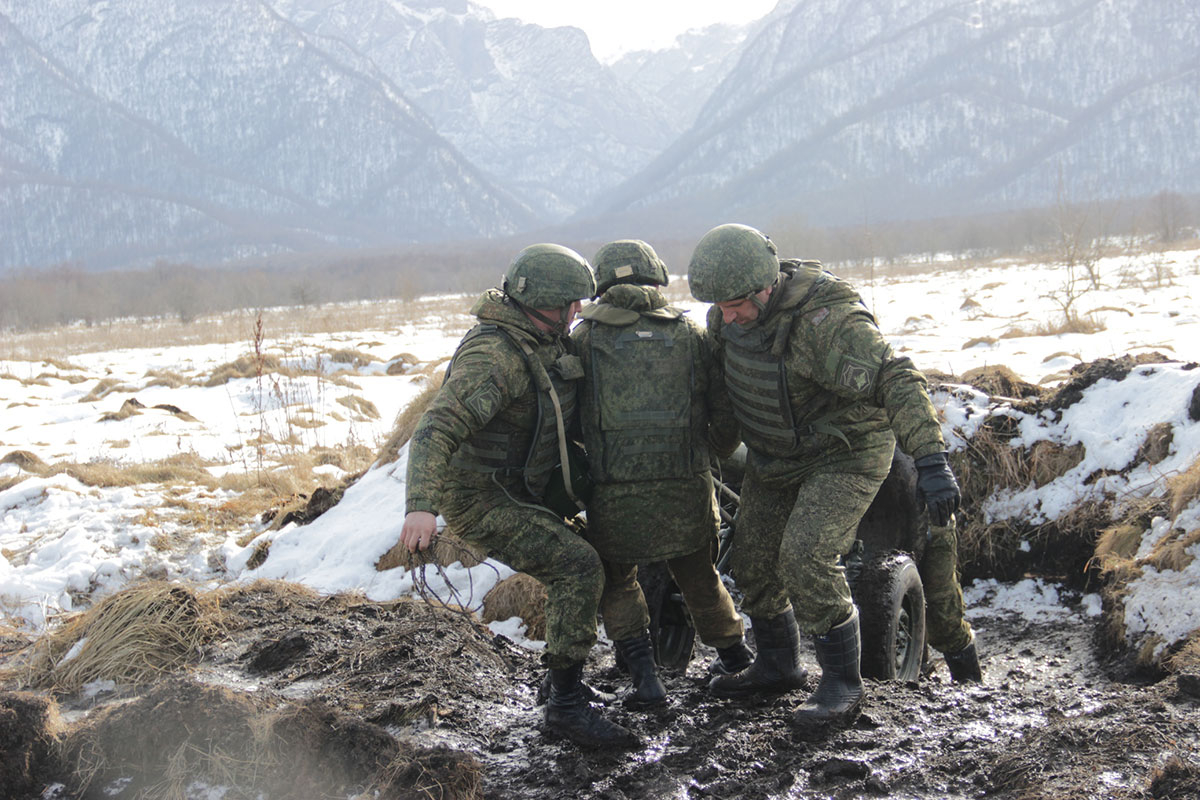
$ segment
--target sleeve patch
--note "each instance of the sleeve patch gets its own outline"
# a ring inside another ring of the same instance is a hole
[[[480,424],[485,424],[491,420],[500,409],[501,395],[499,388],[490,381],[473,392],[463,403]]]
[[[830,312],[828,307],[823,307],[805,315],[805,319],[814,326],[818,326],[828,317]]]
[[[862,394],[866,392],[873,386],[879,367],[844,355],[837,369],[837,384],[854,392]]]

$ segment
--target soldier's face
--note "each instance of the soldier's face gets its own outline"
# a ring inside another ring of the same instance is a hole
[[[715,303],[722,310],[723,320],[727,325],[733,323],[744,325],[756,320],[759,315],[759,307],[750,296],[736,300],[726,301]],[[752,295],[761,303],[765,303],[770,294],[770,287]]]
[[[570,326],[582,308],[582,300],[576,300],[563,312],[560,308],[544,309],[536,309],[543,315],[553,320],[559,318],[562,313],[562,323],[565,329]],[[530,316],[531,320],[539,329],[549,331],[552,327],[536,317]]]

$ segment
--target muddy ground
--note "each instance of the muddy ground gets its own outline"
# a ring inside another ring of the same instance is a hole
[[[796,735],[788,721],[803,693],[769,702],[714,701],[705,691],[705,666],[711,652],[700,648],[685,674],[667,674],[670,704],[653,712],[633,712],[616,705],[608,713],[643,736],[646,746],[631,752],[588,752],[543,731],[534,695],[542,674],[536,655],[454,612],[415,601],[376,604],[353,598],[326,598],[274,584],[261,584],[222,595],[223,628],[193,665],[154,686],[57,696],[67,727],[59,736],[65,759],[38,761],[28,789],[5,797],[258,797],[346,797],[361,789],[376,797],[597,798],[939,798],[1200,798],[1200,676],[1176,675],[1154,681],[1132,677],[1125,662],[1100,651],[1092,617],[1036,624],[1002,610],[974,618],[986,676],[983,686],[954,686],[940,662],[917,684],[872,683],[864,712],[852,727],[813,738]],[[269,738],[290,743],[250,780],[220,795],[185,789],[192,779],[227,787],[230,776],[252,774],[222,768],[212,753],[239,748],[236,730],[244,726],[251,737],[255,711],[287,709],[291,726]],[[623,685],[609,646],[601,645],[589,665],[588,678],[604,689]],[[166,791],[164,776],[184,751],[206,751],[206,758],[188,762],[175,796]],[[105,770],[81,780],[79,753],[113,747]],[[10,763],[20,735],[0,730]],[[153,753],[157,742],[170,742],[162,754]],[[135,736],[136,747],[113,744]]]

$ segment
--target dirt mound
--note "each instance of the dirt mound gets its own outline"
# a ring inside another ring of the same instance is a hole
[[[1121,381],[1137,366],[1145,364],[1162,363],[1178,363],[1178,359],[1174,359],[1155,352],[1134,355],[1126,355],[1113,359],[1104,358],[1072,366],[1069,373],[1071,377],[1052,392],[1045,403],[1045,408],[1056,411],[1072,406],[1080,401],[1085,390],[1099,381],[1106,378],[1115,381]]]
[[[57,771],[56,749],[58,732],[61,727],[56,705],[48,697],[22,692],[0,692],[0,787],[4,787],[6,797],[36,797]]]
[[[187,678],[176,678],[160,683],[139,698],[100,710],[67,737],[64,748],[66,763],[75,765],[74,787],[78,792],[135,797],[183,797],[194,782],[233,788],[237,796],[300,797],[343,797],[361,792],[381,798],[427,797],[423,792],[430,786],[459,786],[466,790],[442,793],[441,797],[477,798],[478,766],[470,756],[446,757],[445,751],[406,747],[381,727],[329,708],[318,701],[278,704],[277,698],[197,683]],[[424,786],[404,777],[423,777]]]

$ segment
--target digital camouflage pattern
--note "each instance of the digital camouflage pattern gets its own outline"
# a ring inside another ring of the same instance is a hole
[[[775,244],[759,231],[746,225],[726,224],[712,229],[702,237],[693,252],[688,269],[689,291],[698,301],[714,303],[738,299],[770,286],[780,271]]]
[[[588,538],[605,559],[619,562],[656,561],[688,555],[708,546],[718,527],[718,514],[709,469],[710,446],[718,455],[728,455],[737,445],[736,425],[707,333],[677,312],[663,313],[669,306],[656,287],[620,284],[609,289],[599,303],[584,309],[583,321],[572,334],[586,373],[580,389],[581,425],[596,487],[588,508]],[[686,451],[663,453],[649,447],[650,453],[626,446],[625,431],[604,431],[600,387],[627,395],[627,408],[670,409],[662,418],[682,419],[688,436],[662,439],[668,444],[689,443]],[[642,330],[651,359],[641,363],[633,346],[624,361],[596,363],[591,339],[615,330],[627,332],[634,341]],[[665,330],[672,336],[680,356],[672,356],[672,367],[685,366],[691,385],[672,388],[654,376],[659,352],[649,334]]]
[[[732,575],[743,592],[742,611],[753,618],[770,618],[793,608],[799,628],[810,636],[823,634],[849,616],[854,606],[843,568],[838,562],[855,540],[858,525],[891,467],[891,446],[878,444],[869,449],[843,456],[838,464],[814,471],[804,481],[776,484],[765,481],[759,469],[761,462],[751,452],[742,486],[731,566]]]
[[[925,589],[927,638],[930,646],[944,653],[957,653],[971,643],[973,636],[970,624],[964,618],[965,606],[957,566],[957,543],[955,522],[952,516],[949,526],[931,526],[929,539],[918,569]]]
[[[791,448],[783,451],[779,439],[742,427],[742,435],[749,451],[733,566],[739,587],[746,592],[743,611],[764,618],[785,611],[790,598],[799,624],[809,634],[823,634],[850,614],[850,592],[838,560],[850,548],[859,522],[889,470],[896,441],[914,458],[946,449],[923,375],[905,358],[896,357],[856,292],[812,262],[784,261],[781,278],[758,321],[746,326],[724,324],[719,307],[710,308],[708,323],[729,379],[729,348],[776,357],[786,386],[787,411],[796,432]],[[758,386],[729,386],[730,395],[736,405],[765,405],[779,390],[765,382]]]
[[[585,309],[584,319],[573,335],[586,372],[580,394],[581,422],[596,487],[588,507],[588,538],[605,562],[606,582],[600,608],[609,637],[618,640],[639,636],[650,622],[645,600],[637,579],[636,563],[665,560],[689,607],[697,633],[707,645],[725,647],[742,640],[743,624],[712,562],[711,551],[719,521],[709,464],[710,451],[727,457],[737,445],[736,425],[707,333],[668,305],[659,288],[621,283],[610,287],[598,303]]]
[[[602,294],[617,283],[628,283],[666,286],[670,280],[665,265],[650,245],[640,240],[618,240],[604,245],[596,252],[593,261],[598,293]]]
[[[685,600],[696,632],[704,643],[715,648],[724,648],[741,641],[744,635],[744,626],[731,597],[713,563],[711,547],[706,547],[694,553],[666,561],[668,569]],[[631,563],[613,563],[605,561],[605,586],[600,605],[607,635],[615,641],[636,637],[648,628],[650,617],[644,595],[637,580],[639,567]]]
[[[510,441],[511,450],[524,456],[539,429],[540,394],[523,353],[514,344],[514,337],[529,344],[537,361],[549,370],[569,351],[569,341],[539,330],[524,313],[507,303],[503,292],[495,288],[484,293],[471,310],[481,323],[503,329],[481,334],[468,333],[452,360],[445,382],[419,421],[409,444],[406,510],[440,513],[452,530],[474,548],[545,583],[548,592],[546,661],[550,667],[565,667],[584,659],[596,637],[596,612],[603,585],[603,571],[594,549],[578,536],[563,519],[543,507],[527,486],[523,468],[481,469],[459,450],[468,442],[485,440],[489,434]]]
[[[506,293],[524,306],[536,309],[549,309],[563,307],[577,300],[593,297],[596,292],[595,283],[588,262],[575,251],[559,245],[542,243],[528,246],[518,253],[507,270],[503,287]]]

